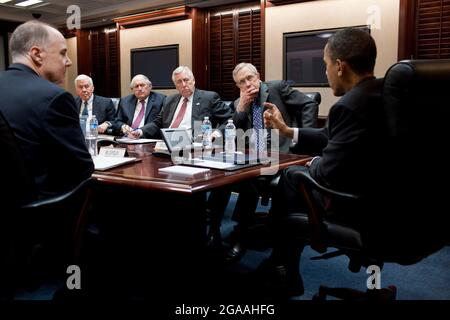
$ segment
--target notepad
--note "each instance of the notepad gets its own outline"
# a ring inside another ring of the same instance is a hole
[[[210,171],[210,169],[206,168],[199,168],[187,166],[182,166],[177,165],[168,167],[162,168],[161,167],[158,171],[161,173],[179,174],[182,175],[189,175],[191,176],[200,173],[204,173]]]
[[[136,157],[116,157],[98,156],[94,156],[93,159],[95,167],[95,170],[102,171],[110,169],[119,166],[136,161]]]

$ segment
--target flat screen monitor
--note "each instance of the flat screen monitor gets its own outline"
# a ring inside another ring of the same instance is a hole
[[[138,74],[142,74],[148,77],[151,80],[153,89],[169,89],[176,88],[172,80],[172,73],[179,65],[179,44],[172,45],[153,47],[131,49],[131,78]]]
[[[323,51],[329,37],[342,28],[330,29],[301,32],[287,33],[283,33],[283,79],[287,81],[293,86],[312,87],[324,87],[329,86],[325,72],[325,65],[323,61]],[[356,26],[352,28],[360,28],[370,33],[370,28],[366,26]]]

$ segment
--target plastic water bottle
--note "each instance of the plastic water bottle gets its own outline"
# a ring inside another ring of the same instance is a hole
[[[212,147],[212,136],[211,138],[212,132],[212,125],[209,119],[210,118],[206,116],[203,121],[202,124],[201,128],[202,132],[202,143],[203,147]]]
[[[87,148],[92,157],[97,155],[97,148],[98,132],[97,127],[98,129],[98,121],[95,115],[91,115],[93,116],[88,117],[86,125],[86,135],[85,137]]]
[[[236,128],[234,124],[232,119],[229,119],[227,124],[225,128],[225,153],[228,154],[234,153],[236,150],[236,144],[235,140],[236,136]]]

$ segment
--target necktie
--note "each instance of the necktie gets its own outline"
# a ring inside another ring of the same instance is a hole
[[[183,119],[187,108],[187,102],[190,101],[186,98],[184,98],[183,102],[176,118],[174,122],[172,123],[171,128],[178,128],[178,127]]]
[[[87,118],[88,114],[88,106],[87,108],[88,102],[86,101],[84,101],[84,108],[82,114],[82,116],[86,116]]]
[[[259,104],[256,98],[253,102],[252,108],[253,118],[253,127],[256,133],[256,137],[255,144],[256,148],[258,151],[263,150],[265,150],[265,142],[263,122],[263,118],[262,114],[263,109]]]
[[[141,107],[140,111],[135,119],[132,124],[132,128],[135,129],[139,128],[141,122],[145,114],[145,100],[141,100],[140,103],[141,103]]]

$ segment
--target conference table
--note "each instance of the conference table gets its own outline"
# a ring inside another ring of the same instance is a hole
[[[119,265],[120,274],[125,278],[132,275],[138,278],[137,282],[144,286],[155,287],[155,281],[162,282],[162,288],[173,286],[175,292],[186,286],[179,284],[191,278],[200,281],[208,281],[207,273],[216,271],[209,267],[210,260],[210,252],[206,245],[208,217],[206,213],[207,195],[209,191],[256,178],[262,174],[261,168],[268,168],[269,164],[247,167],[233,171],[227,171],[212,169],[205,173],[201,173],[190,176],[160,173],[157,169],[174,165],[170,159],[152,155],[155,143],[149,144],[128,144],[119,146],[127,149],[128,156],[135,157],[140,161],[127,164],[104,171],[95,171],[93,176],[96,181],[95,186],[98,205],[94,211],[99,215],[104,236],[108,239],[103,242],[109,244],[102,252],[111,251],[111,265]],[[276,156],[278,169],[282,169],[292,165],[302,165],[312,157],[287,154],[280,154]]]
[[[138,162],[127,164],[105,171],[96,171],[93,175],[97,182],[102,185],[117,186],[182,194],[189,195],[206,192],[223,186],[258,177],[262,173],[261,169],[268,169],[271,164],[259,165],[248,167],[233,171],[227,171],[212,169],[205,173],[196,174],[192,176],[175,174],[160,173],[157,169],[172,166],[173,164],[170,158],[157,157],[152,155],[156,143],[149,143],[147,144],[123,144],[118,146],[127,149],[128,155],[137,158]],[[277,159],[276,164],[280,170],[292,165],[302,165],[312,158],[305,155],[281,154],[272,154],[272,158]]]

